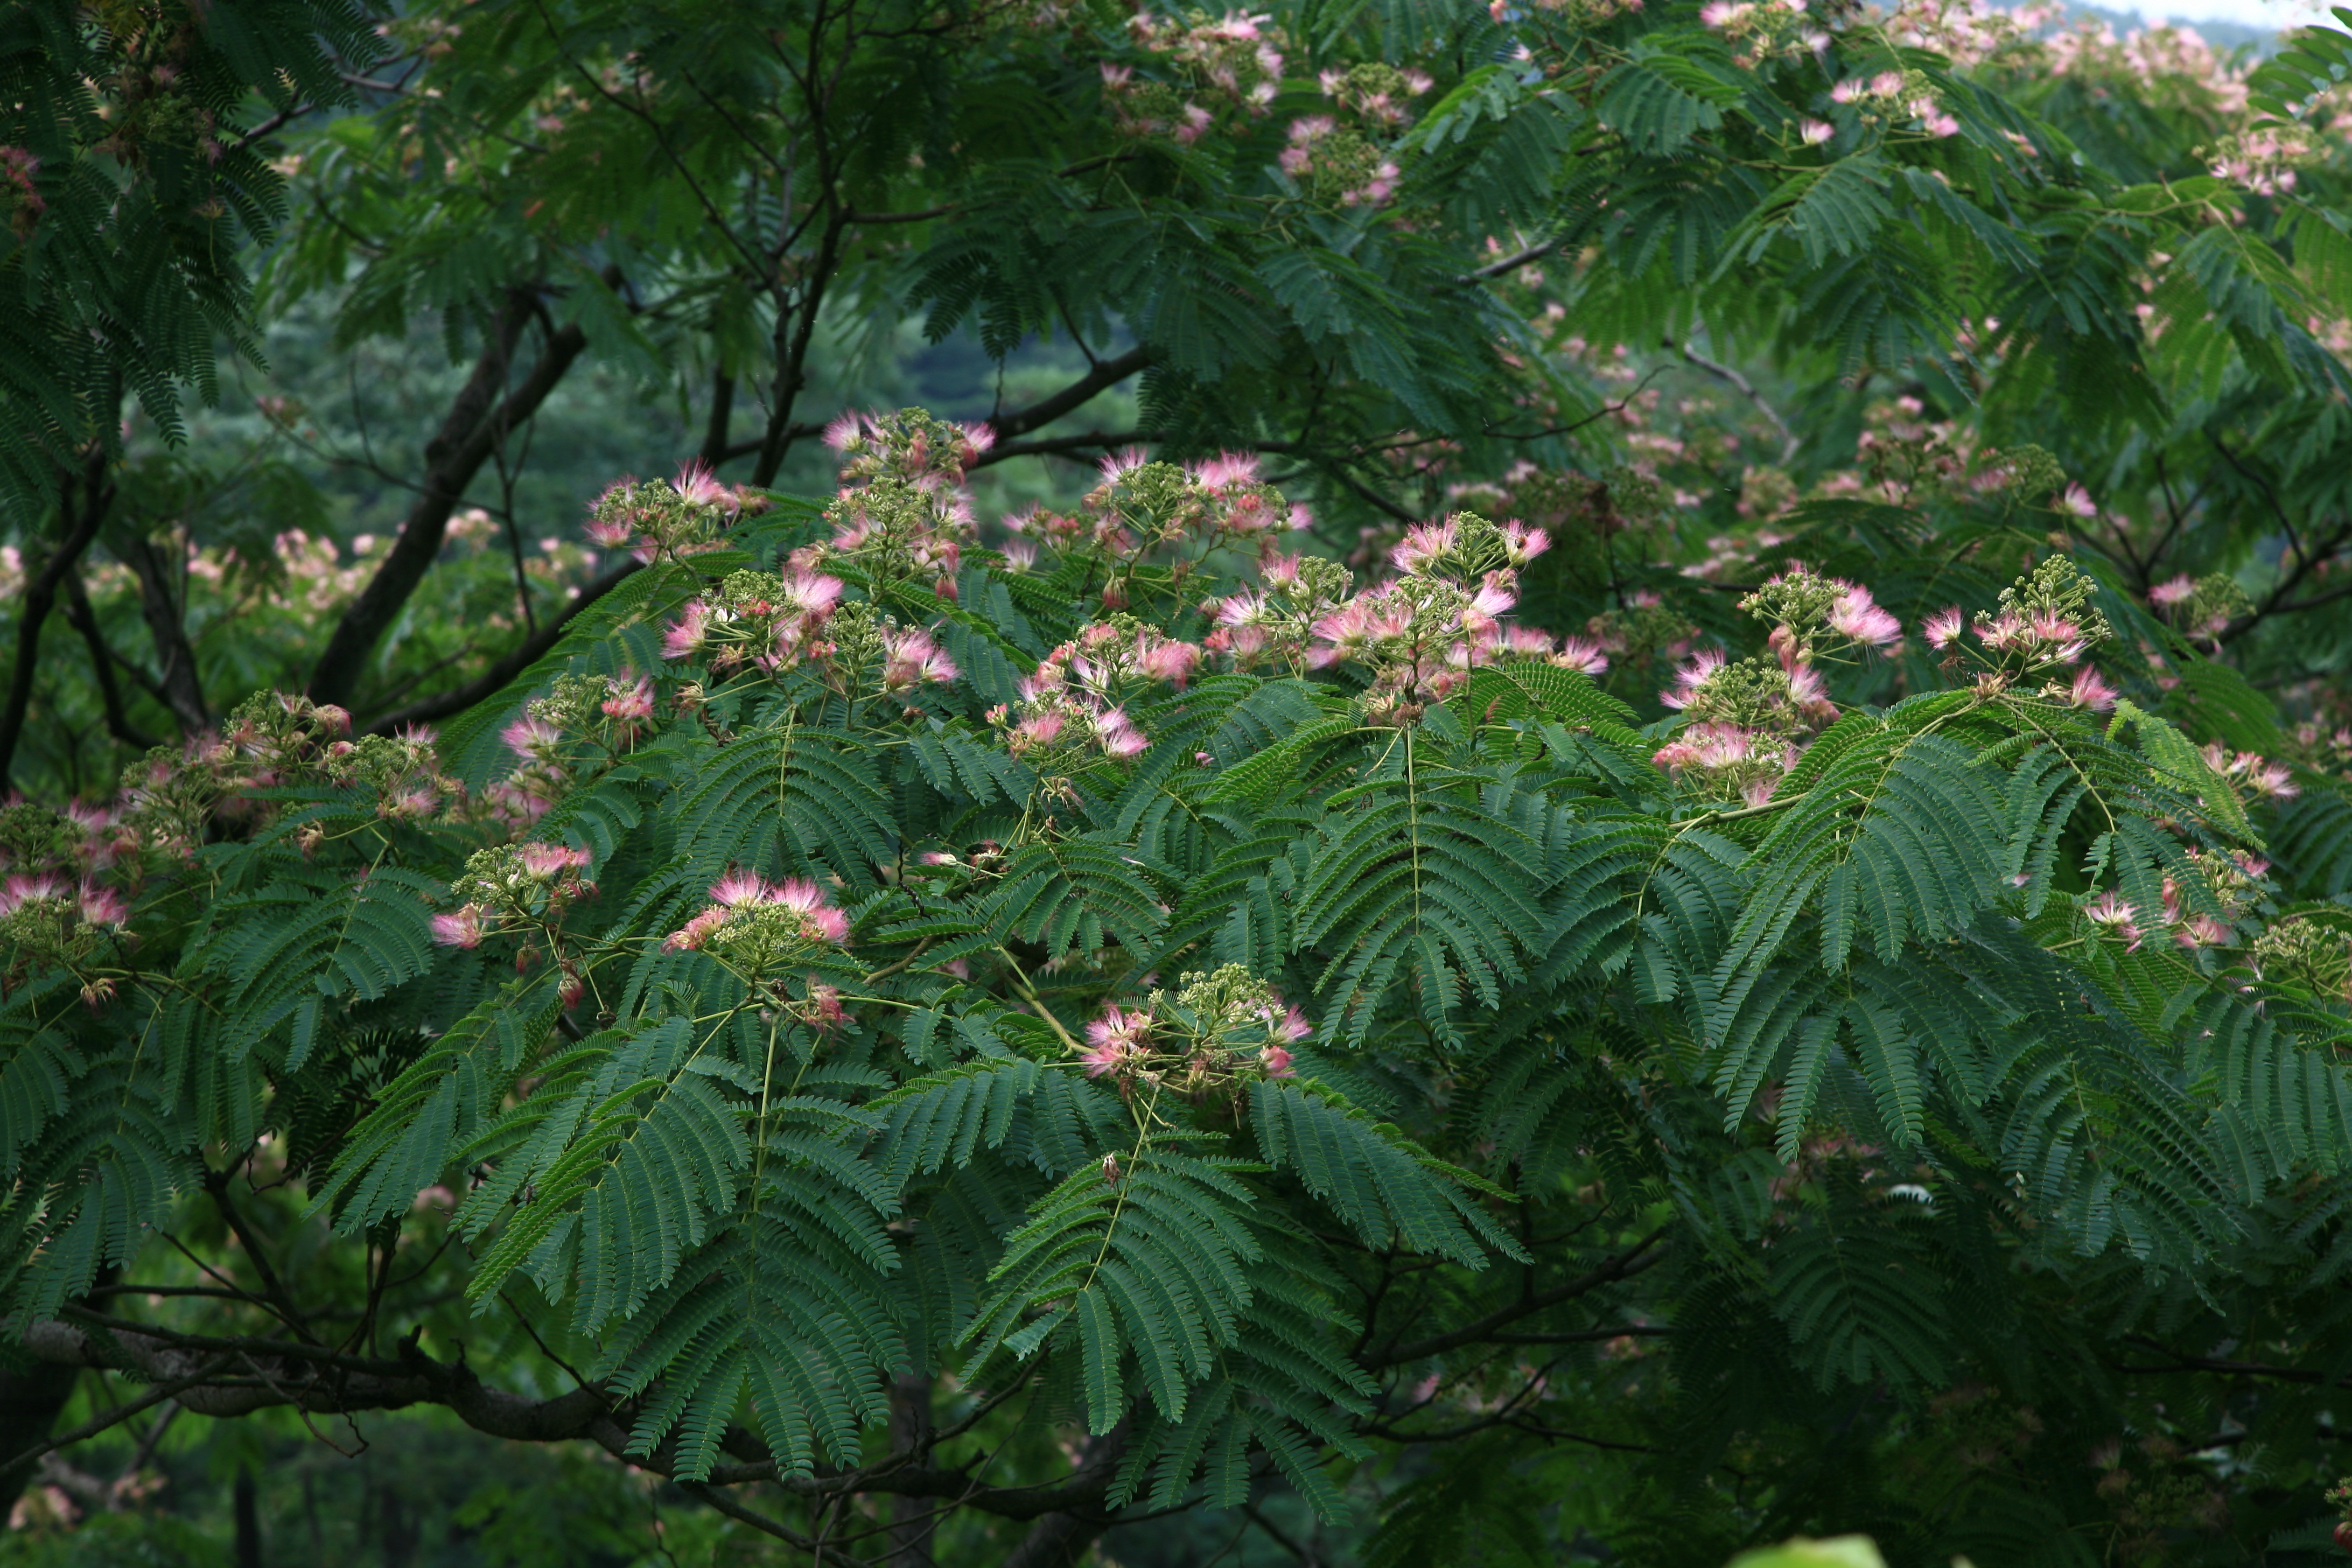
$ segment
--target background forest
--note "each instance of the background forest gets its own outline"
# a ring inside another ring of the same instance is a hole
[[[0,3],[0,1563],[269,1564],[1709,1564],[1789,1537],[1868,1534],[1891,1564],[2315,1563],[2352,1510],[2339,1404],[2352,1365],[2352,16],[2263,41],[1945,0],[1290,0],[1245,13],[1068,0],[110,0]]]

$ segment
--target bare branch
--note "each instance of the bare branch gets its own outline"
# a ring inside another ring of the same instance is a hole
[[[1535,1292],[1458,1329],[1407,1343],[1391,1345],[1365,1358],[1364,1364],[1372,1369],[1414,1362],[1460,1347],[1485,1342],[1496,1331],[1530,1315],[1608,1285],[1634,1277],[1664,1260],[1664,1251],[1653,1251],[1665,1233],[1660,1229],[1596,1268],[1542,1291]]]
[[[536,301],[519,290],[435,437],[426,447],[427,479],[399,535],[369,583],[343,613],[311,675],[308,691],[314,700],[350,705],[377,644],[437,558],[450,518],[472,479],[489,458],[505,433],[529,418],[552,392],[586,346],[585,331],[576,322],[550,332],[539,359],[512,391],[498,401],[514,349]],[[606,288],[618,288],[618,269],[607,268],[602,280]]]
[[[121,658],[107,644],[91,605],[79,569],[67,573],[62,579],[67,599],[66,611],[69,622],[80,632],[90,653],[94,678],[100,689],[108,731],[120,742],[142,751],[158,744],[157,740],[130,723],[116,677],[115,662]]]
[[[0,708],[0,789],[5,787],[10,776],[14,754],[29,706],[38,659],[39,640],[58,588],[95,537],[116,490],[104,481],[104,450],[93,446],[81,481],[88,499],[78,518],[74,505],[75,478],[62,477],[59,517],[61,536],[58,546],[27,582],[18,604],[17,647],[5,708]]]
[[[158,685],[184,735],[195,735],[209,727],[210,717],[184,621],[184,595],[174,584],[173,563],[152,540],[123,532],[110,539],[110,549],[131,566],[140,584],[142,611],[160,667]]]
[[[364,728],[368,733],[392,734],[404,725],[431,721],[463,710],[496,692],[551,649],[575,617],[642,568],[638,562],[628,560],[583,586],[561,615],[552,618],[474,680],[443,694],[409,703],[373,720]]]

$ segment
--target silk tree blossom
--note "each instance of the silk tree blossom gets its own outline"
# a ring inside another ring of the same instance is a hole
[[[1087,1044],[1080,1055],[1087,1078],[1097,1078],[1125,1069],[1129,1064],[1148,1055],[1151,1019],[1148,1012],[1127,1010],[1115,1005],[1107,1009],[1103,1016],[1087,1024],[1086,1030]]]
[[[2114,709],[2120,693],[2105,682],[2095,668],[2085,665],[2076,672],[2069,694],[2069,700],[2074,705],[2095,711],[2108,711]]]
[[[1815,146],[1825,144],[1833,139],[1836,133],[1836,127],[1828,121],[1808,119],[1801,122],[1800,132],[1801,139],[1805,145]]]
[[[2138,922],[2138,910],[2134,904],[2124,900],[2118,892],[2110,889],[2079,906],[2080,914],[2100,932],[2124,940],[2126,952],[2137,952],[2144,940],[2144,933]]]
[[[2273,763],[2252,752],[2231,752],[2222,742],[2215,742],[2203,750],[2204,761],[2217,773],[2239,784],[2256,798],[2282,800],[2294,799],[2301,794],[2300,786],[2294,783],[2291,769],[2284,764]]]
[[[42,901],[63,900],[66,884],[54,875],[43,874],[31,875],[18,874],[10,876],[0,887],[0,915],[11,914],[29,904]]]
[[[709,889],[712,902],[664,941],[667,951],[698,951],[709,947],[762,970],[796,949],[814,945],[840,945],[846,941],[850,928],[847,914],[832,905],[826,890],[816,882],[794,877],[772,884],[753,872],[731,871]]]
[[[1885,649],[1901,640],[1902,627],[1898,619],[1875,603],[1867,588],[1857,585],[1849,587],[1833,601],[1825,616],[1829,627],[1854,642]]]
[[[1172,1091],[1199,1102],[1239,1093],[1256,1079],[1293,1077],[1296,1070],[1292,1047],[1312,1037],[1314,1027],[1302,1013],[1242,966],[1231,963],[1211,973],[1187,972],[1175,990],[1153,989],[1140,1005],[1113,1004],[1086,1027],[1086,1043],[1073,1047],[1088,1078],[1112,1078],[1124,1096],[1144,1087]]]
[[[586,869],[593,860],[589,851],[558,844],[535,842],[520,846],[518,853],[520,865],[527,875],[539,880],[554,880],[571,871]]]
[[[454,910],[434,914],[431,923],[431,939],[436,944],[469,949],[478,947],[485,934],[484,910],[480,903],[469,902]]]
[[[2187,603],[2196,594],[2196,584],[2193,579],[2184,574],[2150,587],[2147,596],[2152,606],[2161,609],[2170,609]]]
[[[881,679],[884,691],[896,694],[923,684],[945,685],[957,679],[960,672],[954,662],[924,628],[911,627],[881,633],[884,659]]]
[[[500,730],[500,738],[518,757],[532,762],[548,762],[554,758],[564,739],[562,730],[545,719],[527,715],[518,718]]]
[[[1940,139],[1957,135],[1960,128],[1957,119],[1944,110],[1932,97],[1924,97],[1913,100],[1910,106],[1913,116],[1928,135]]]
[[[1702,650],[1675,672],[1675,686],[1659,693],[1659,701],[1669,710],[1681,710],[1688,707],[1693,700],[1727,664],[1727,656],[1721,651],[1710,648]]]
[[[1961,637],[1965,622],[1964,612],[1958,606],[1949,606],[1930,616],[1923,625],[1923,636],[1931,647],[1939,650],[1948,648]]]

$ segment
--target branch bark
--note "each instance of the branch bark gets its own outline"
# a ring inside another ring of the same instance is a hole
[[[69,475],[61,479],[59,521],[62,534],[57,548],[32,576],[19,603],[16,660],[4,708],[0,706],[0,789],[5,788],[11,774],[15,752],[29,707],[38,659],[39,639],[63,579],[77,570],[79,561],[97,533],[115,491],[105,480],[103,449],[93,447],[80,480],[87,502],[78,519],[73,506],[76,479]]]
[[[359,596],[345,609],[311,675],[308,692],[315,701],[350,706],[376,646],[437,559],[451,518],[470,482],[505,435],[530,417],[553,391],[586,346],[585,332],[576,322],[548,332],[540,356],[518,384],[501,398],[517,343],[537,309],[534,298],[519,290],[426,450],[426,479],[394,544]],[[617,287],[618,271],[608,268],[604,279],[606,287]]]
[[[1459,1329],[1407,1343],[1391,1343],[1378,1353],[1364,1358],[1365,1366],[1375,1369],[1409,1363],[1479,1342],[1510,1323],[1609,1284],[1633,1277],[1664,1260],[1664,1252],[1652,1253],[1664,1233],[1655,1232],[1593,1270],[1541,1291],[1535,1292]]]
[[[94,678],[100,690],[109,732],[120,742],[143,752],[159,742],[129,722],[114,666],[118,657],[107,644],[89,601],[79,571],[68,572],[63,578],[68,620],[80,632],[91,656]]]
[[[368,733],[390,734],[407,724],[427,722],[458,712],[493,694],[551,649],[575,617],[642,568],[640,563],[631,559],[583,586],[578,598],[571,602],[561,616],[552,618],[474,680],[444,693],[404,705],[370,721],[364,728]]]
[[[1004,439],[1029,433],[1078,408],[1103,391],[1141,372],[1151,363],[1154,355],[1149,346],[1139,346],[1126,353],[1097,363],[1086,375],[1025,408],[991,421],[998,438]]]
[[[131,568],[141,584],[142,606],[160,667],[159,687],[184,735],[198,734],[209,726],[210,717],[185,626],[184,596],[174,589],[174,564],[152,540],[127,534],[110,545]]]

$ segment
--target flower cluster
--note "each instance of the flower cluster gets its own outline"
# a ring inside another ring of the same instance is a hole
[[[1175,79],[1169,82],[1138,76],[1131,67],[1107,62],[1101,68],[1104,94],[1121,130],[1132,135],[1171,137],[1186,144],[1197,141],[1214,124],[1218,114],[1207,103],[1252,118],[1264,114],[1279,91],[1283,69],[1282,36],[1269,26],[1270,15],[1230,12],[1216,19],[1195,8],[1180,19],[1159,16],[1147,9],[1138,11],[1129,25],[1132,39]]]
[[[2317,153],[2300,128],[2271,124],[2235,132],[2205,152],[2213,175],[2263,196],[2278,196],[2291,192],[2296,184],[2299,169],[2316,161]]]
[[[2264,891],[2269,863],[2242,851],[2221,857],[2192,847],[2186,856],[2194,872],[2191,888],[2171,874],[2162,879],[2159,906],[2153,917],[2113,889],[2076,899],[2077,914],[2100,939],[2120,942],[2126,952],[2137,952],[2151,932],[2166,935],[2178,946],[2189,951],[2233,945],[2239,940],[2231,923],[2249,911]]]
[[[1260,479],[1257,458],[1225,453],[1190,467],[1150,459],[1129,448],[1107,457],[1099,466],[1100,480],[1070,515],[1039,509],[1006,519],[1006,563],[1017,571],[1034,565],[1038,549],[1093,554],[1107,578],[1100,591],[1106,609],[1123,610],[1157,580],[1142,574],[1146,560],[1161,552],[1172,555],[1165,572],[1164,589],[1178,598],[1207,552],[1224,546],[1251,547],[1265,554],[1276,533],[1306,527],[1309,515]]]
[[[1720,653],[1704,652],[1677,671],[1674,687],[1659,695],[1662,703],[1686,715],[1686,729],[1654,755],[1653,762],[1704,795],[1762,805],[1800,755],[1800,739],[1839,716],[1815,662],[1838,659],[1855,649],[1887,651],[1903,637],[1901,624],[1860,584],[1819,575],[1797,563],[1741,600],[1740,607],[1773,626],[1768,644],[1773,658],[1727,661]]]
[[[1734,62],[1744,69],[1755,69],[1763,62],[1776,58],[1797,58],[1825,56],[1831,42],[1830,35],[1811,16],[1809,0],[1710,0],[1699,12],[1703,25],[1724,35],[1736,47]]]
[[[2352,1001],[2352,937],[2336,924],[2311,916],[2293,916],[2271,925],[2252,942],[2250,956],[2255,973],[2266,982],[2295,988],[2312,995],[2336,1001]]]
[[[753,490],[721,484],[699,463],[687,465],[673,482],[624,479],[608,488],[592,506],[586,533],[606,551],[627,551],[645,563],[661,558],[677,559],[721,547],[719,536],[739,518],[766,510],[766,498]]]
[[[2256,799],[2290,800],[2300,794],[2300,787],[2294,783],[2289,766],[2273,762],[2255,752],[2232,750],[2218,740],[2203,749],[2203,760],[2215,773]]]
[[[26,149],[12,145],[0,145],[0,212],[5,212],[11,230],[21,239],[28,235],[47,205],[36,182],[41,160]]]
[[[2216,637],[2237,617],[2252,609],[2251,600],[2242,586],[2227,574],[2215,573],[2193,579],[2183,574],[2149,588],[2147,597],[2152,607],[2185,634],[2198,637]]]
[[[709,951],[745,973],[759,976],[819,948],[845,944],[849,933],[849,918],[832,904],[824,889],[814,881],[792,877],[774,884],[751,872],[731,871],[709,888],[710,904],[666,939],[664,948],[672,951]]]
[[[434,916],[431,933],[436,943],[467,949],[477,948],[487,935],[520,938],[514,963],[519,973],[539,960],[541,941],[552,952],[563,978],[558,993],[565,1007],[580,999],[584,984],[578,959],[564,940],[563,925],[569,909],[596,895],[596,884],[584,876],[593,860],[589,851],[555,843],[533,842],[487,847],[468,857],[464,873],[452,882],[450,892],[458,907]]]
[[[78,805],[62,814],[22,802],[0,808],[0,869],[7,873],[0,885],[0,991],[11,989],[35,968],[64,968],[82,977],[82,1000],[99,1007],[113,994],[111,979],[89,972],[93,962],[130,937],[123,930],[131,910],[124,890],[103,880],[100,874],[115,865],[120,841],[110,814]]]
[[[1978,689],[1989,695],[2022,687],[2035,676],[2045,678],[2037,694],[2097,710],[2112,708],[2117,695],[2093,667],[2080,662],[2090,650],[2113,637],[2112,626],[2092,603],[2097,585],[2063,555],[2053,555],[2000,594],[1997,613],[1978,612],[1973,630],[1980,648],[1969,650],[1963,640],[1964,616],[1957,605],[1937,613],[1925,622],[1923,636],[1933,649],[1950,652],[1948,666],[1968,654],[1979,658]]]
[[[826,440],[844,455],[842,488],[824,515],[835,531],[828,541],[795,551],[788,563],[795,571],[813,574],[838,562],[861,573],[877,587],[908,579],[924,581],[941,598],[955,599],[962,552],[975,534],[974,518],[964,476],[994,439],[987,426],[951,425],[917,408],[890,415],[848,414],[827,427]]]
[[[1332,115],[1311,115],[1292,121],[1286,144],[1276,159],[1281,171],[1307,199],[1319,205],[1341,206],[1377,205],[1393,196],[1401,171],[1369,137],[1358,131],[1341,126]]]
[[[1653,763],[1705,798],[1745,799],[1751,805],[1762,805],[1801,754],[1794,740],[1835,713],[1815,671],[1801,665],[1794,669],[1765,658],[1728,661],[1719,653],[1706,650],[1676,672],[1676,686],[1660,695],[1664,705],[1682,711],[1688,722],[1674,740],[1654,753]]]
[[[1920,71],[1885,70],[1868,78],[1851,77],[1835,83],[1830,94],[1832,102],[1853,112],[1865,127],[1904,121],[1930,137],[1942,138],[1958,134],[1959,122],[1943,108],[1933,87]]]
[[[1431,77],[1416,69],[1402,69],[1380,62],[1364,62],[1345,70],[1325,69],[1318,79],[1322,94],[1366,124],[1391,129],[1402,127],[1412,118],[1406,101],[1427,92],[1433,85]]]
[[[1286,1005],[1272,988],[1235,963],[1210,972],[1186,972],[1174,993],[1156,988],[1139,1006],[1111,1006],[1087,1027],[1087,1044],[1077,1052],[1088,1077],[1110,1077],[1123,1094],[1165,1089],[1198,1102],[1235,1093],[1257,1079],[1291,1077],[1295,1071],[1291,1047],[1310,1037],[1314,1028],[1297,1007]]]
[[[1095,756],[1126,760],[1148,748],[1150,739],[1134,725],[1124,706],[1147,687],[1162,681],[1183,687],[1203,654],[1201,647],[1171,637],[1127,615],[1087,626],[1076,638],[1055,648],[1020,685],[1018,708],[1000,704],[986,715],[1012,754],[1047,774],[1071,772]]]
[[[840,579],[797,566],[777,574],[741,570],[730,574],[714,592],[689,602],[664,631],[663,656],[668,661],[705,660],[721,676],[751,665],[772,676],[829,648],[826,627],[846,587]]]

